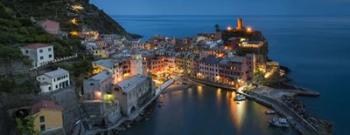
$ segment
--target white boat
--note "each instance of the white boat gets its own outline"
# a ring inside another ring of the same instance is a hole
[[[234,100],[237,101],[243,101],[247,98],[243,95],[239,94],[240,95],[235,96]]]
[[[281,118],[276,117],[272,118],[269,122],[271,126],[279,127],[284,128],[285,128],[289,127],[289,123],[288,123],[286,118]]]
[[[273,110],[268,110],[264,112],[266,113],[265,114],[271,115],[269,114],[273,114],[277,113]]]

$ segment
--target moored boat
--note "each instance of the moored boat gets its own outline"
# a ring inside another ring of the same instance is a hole
[[[243,101],[247,98],[243,95],[239,94],[240,95],[235,96],[234,100],[237,101]]]
[[[271,115],[269,114],[274,114],[277,113],[273,110],[266,110],[265,113],[266,114]]]
[[[289,123],[288,123],[286,118],[273,117],[269,122],[271,126],[279,127],[284,128],[285,128],[289,127]]]

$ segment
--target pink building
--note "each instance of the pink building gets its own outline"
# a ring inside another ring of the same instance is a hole
[[[60,26],[59,22],[58,22],[51,20],[45,20],[40,22],[39,21],[39,25],[47,32],[54,35],[58,35],[60,31]]]

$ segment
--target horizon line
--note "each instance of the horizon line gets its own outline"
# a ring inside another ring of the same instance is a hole
[[[350,16],[350,14],[336,14],[338,15],[330,14],[244,14],[241,15],[237,14],[110,14],[110,16],[336,16],[334,17],[341,16]]]

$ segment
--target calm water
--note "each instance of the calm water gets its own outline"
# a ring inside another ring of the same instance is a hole
[[[334,133],[338,135],[343,135],[350,134],[348,127],[350,109],[349,102],[350,86],[348,83],[350,75],[350,16],[325,17],[317,16],[248,16],[244,18],[245,24],[262,31],[269,42],[270,48],[270,57],[289,67],[292,71],[290,75],[296,84],[321,92],[321,97],[317,98],[303,98],[309,112],[317,116],[331,121],[334,125]],[[266,127],[266,119],[263,114],[263,107],[253,102],[248,102],[243,105],[232,104],[228,98],[226,92],[221,92],[223,96],[218,96],[216,89],[204,87],[201,94],[195,89],[191,92],[184,90],[170,92],[164,96],[165,104],[163,108],[156,110],[151,120],[126,132],[125,134],[226,134],[274,134],[289,133],[289,131],[284,131],[272,130]],[[191,36],[201,32],[213,32],[215,23],[223,27],[230,25],[234,25],[236,16],[114,16],[119,23],[129,31],[143,35],[147,38],[157,34],[180,37]]]

